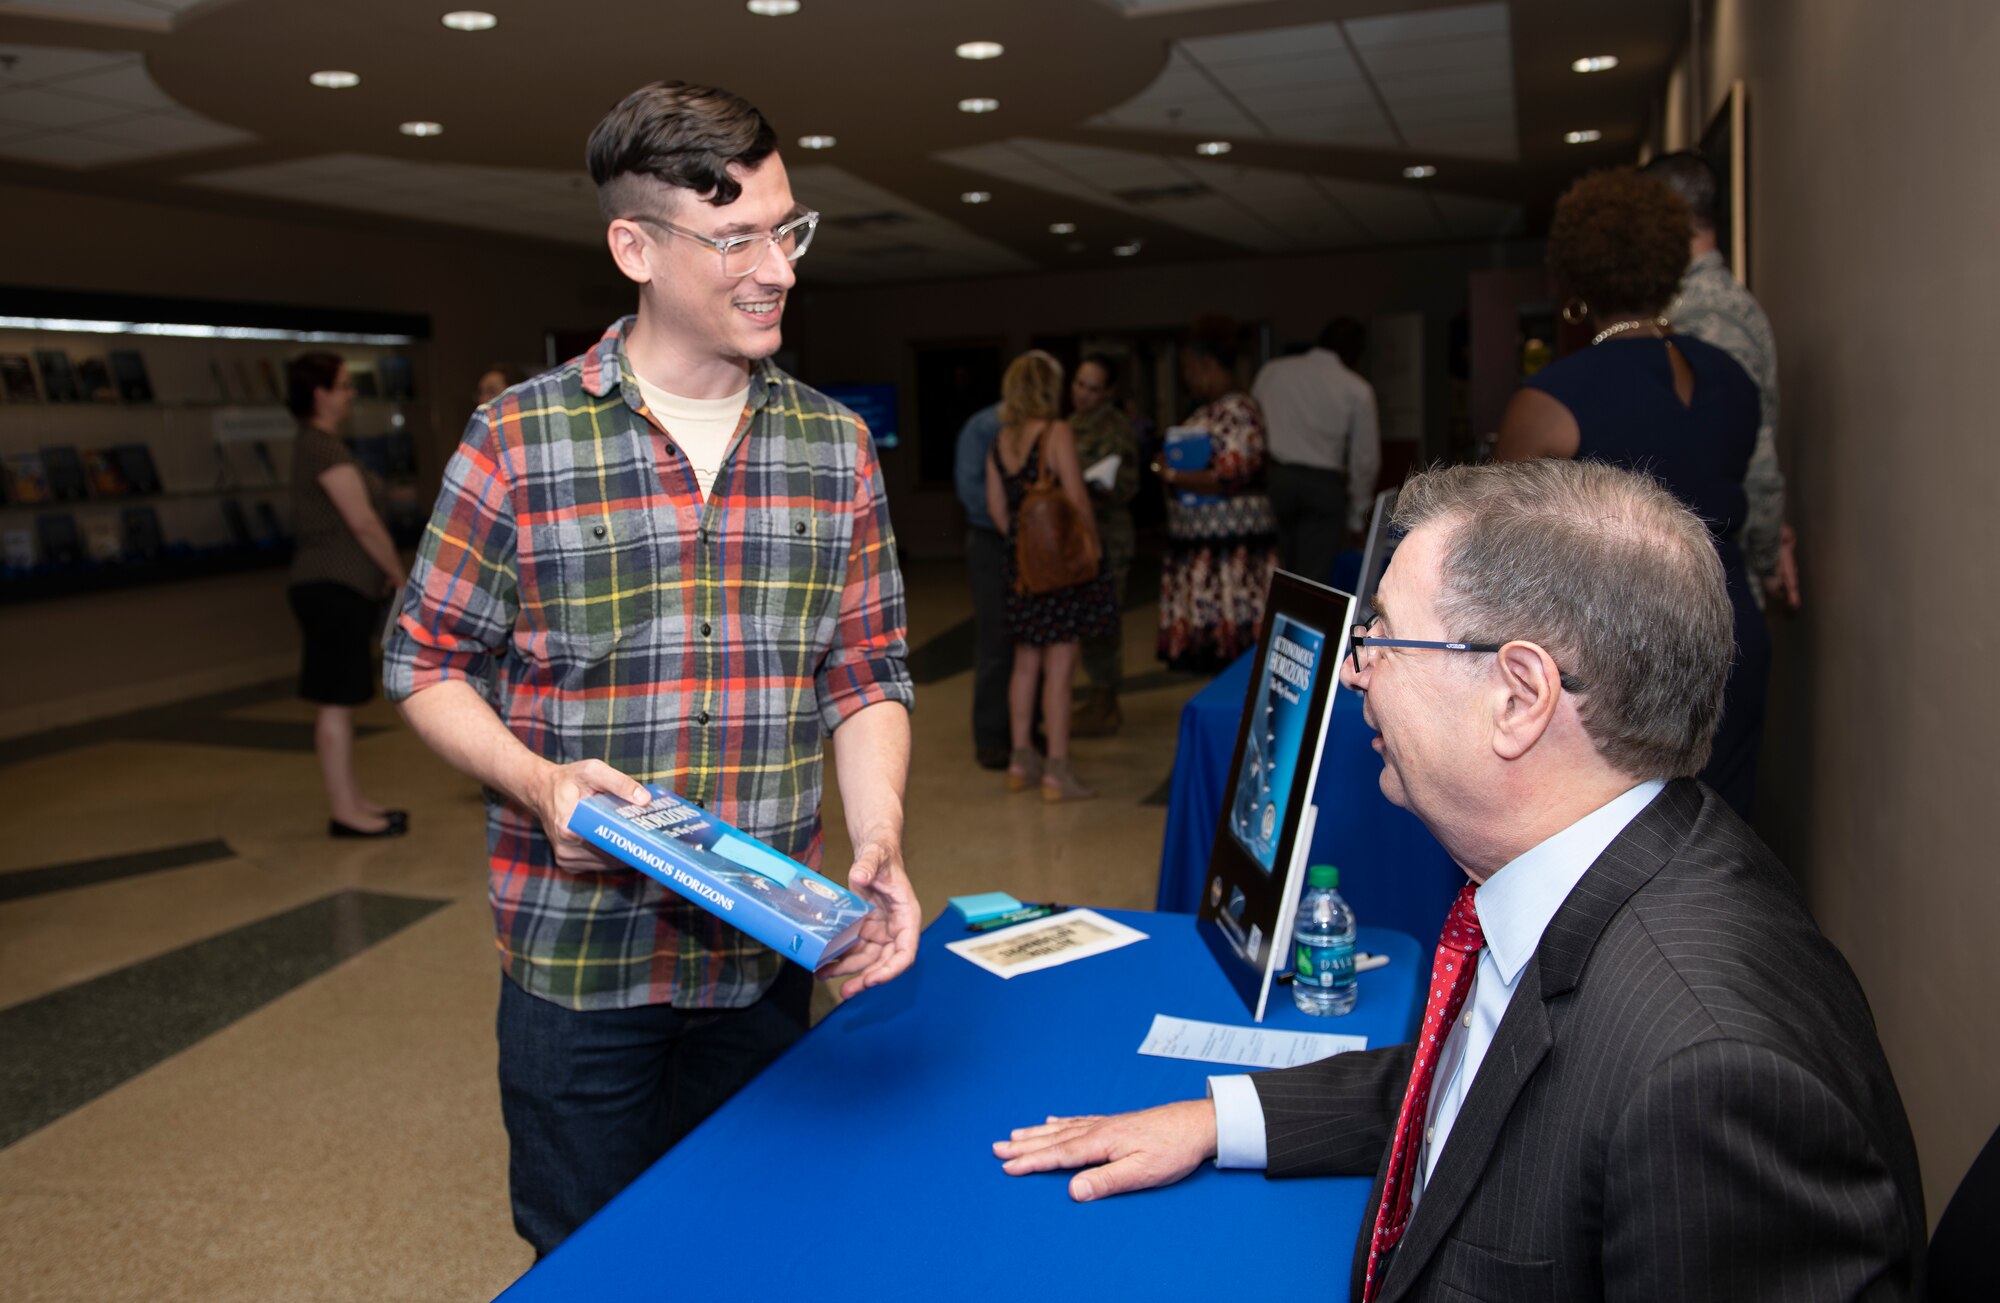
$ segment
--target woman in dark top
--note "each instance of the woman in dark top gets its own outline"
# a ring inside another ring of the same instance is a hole
[[[1736,657],[1713,750],[1701,777],[1747,820],[1752,809],[1770,655],[1768,631],[1755,603],[1737,537],[1748,509],[1743,482],[1762,416],[1757,385],[1728,354],[1691,337],[1671,334],[1662,316],[1675,295],[1688,259],[1691,225],[1684,202],[1666,184],[1627,169],[1592,174],[1573,185],[1557,205],[1547,245],[1548,267],[1564,299],[1563,316],[1573,324],[1587,321],[1591,344],[1542,369],[1514,396],[1503,418],[1494,455],[1497,461],[1543,456],[1591,458],[1650,473],[1706,521],[1722,562],[1735,615]]]
[[[386,809],[361,793],[353,758],[353,709],[373,698],[375,674],[369,643],[382,624],[382,599],[401,590],[406,574],[380,514],[384,491],[380,478],[360,465],[337,433],[353,407],[354,385],[341,358],[329,353],[307,353],[289,362],[287,406],[300,423],[293,454],[293,523],[296,542],[287,596],[303,633],[299,696],[316,704],[315,745],[330,806],[329,834],[336,837],[399,836],[408,829],[407,812]]]

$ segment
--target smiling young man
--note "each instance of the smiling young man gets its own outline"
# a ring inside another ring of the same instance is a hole
[[[1068,1184],[1072,1198],[1090,1200],[1177,1181],[1205,1161],[1282,1175],[1375,1175],[1352,1261],[1350,1297],[1366,1301],[1494,1299],[1885,1300],[1918,1297],[1926,1227],[1913,1140],[1861,988],[1837,951],[1818,931],[1786,870],[1714,792],[1696,782],[1714,736],[1733,647],[1724,571],[1702,522],[1651,479],[1593,461],[1542,461],[1424,471],[1402,488],[1395,523],[1409,531],[1382,580],[1378,622],[1358,636],[1342,683],[1364,695],[1388,798],[1414,812],[1471,878],[1444,924],[1418,1038],[1272,1073],[1210,1078],[1211,1097],[1110,1118],[1052,1118],[993,1146],[1014,1176],[1084,1167]]]
[[[821,977],[846,977],[843,996],[892,979],[913,960],[919,913],[901,855],[910,732],[903,592],[874,445],[856,416],[773,366],[785,303],[818,218],[796,201],[770,125],[749,103],[723,90],[660,82],[630,94],[592,132],[588,152],[615,265],[639,287],[638,313],[613,325],[594,349],[480,407],[452,460],[387,652],[386,685],[424,741],[486,788],[490,888],[503,970],[497,1039],[515,1226],[544,1255],[804,1031],[810,983],[769,949],[645,877],[590,851],[564,828],[579,799],[598,792],[644,800],[642,782],[662,783],[795,858],[819,866],[823,744],[829,734],[855,858],[848,882],[876,906],[861,940]]]

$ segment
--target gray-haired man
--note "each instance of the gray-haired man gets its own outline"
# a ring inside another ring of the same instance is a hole
[[[1377,1174],[1350,1278],[1356,1299],[1668,1297],[1791,1301],[1912,1296],[1926,1234],[1913,1140],[1861,990],[1843,959],[1816,928],[1787,872],[1717,795],[1695,782],[1715,730],[1731,653],[1732,614],[1720,562],[1701,522],[1652,480],[1596,462],[1542,461],[1428,471],[1404,486],[1396,519],[1406,530],[1342,682],[1365,696],[1388,797],[1416,813],[1469,874],[1434,965],[1422,1042],[1341,1055],[1291,1070],[1211,1080],[1211,1098],[1110,1118],[1055,1119],[994,1146],[1012,1175],[1082,1167],[1069,1189],[1079,1201],[1172,1182],[1209,1158],[1278,1175]]]

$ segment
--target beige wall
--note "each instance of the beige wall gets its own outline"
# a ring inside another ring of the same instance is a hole
[[[2000,109],[2000,7],[1987,0],[1934,0],[1920,9],[1863,0],[1717,0],[1709,21],[1703,88],[1710,108],[1739,76],[1748,88],[1753,283],[1779,339],[1783,411],[1782,439],[1807,601],[1801,618],[1780,627],[1760,824],[1805,882],[1819,921],[1847,954],[1868,992],[1917,1136],[1933,1222],[2000,1116],[2000,947],[1993,939],[2000,889],[1987,821],[2000,801],[2000,528],[2000,441],[1995,441],[1995,347],[2000,341],[2000,159],[1990,137]]]

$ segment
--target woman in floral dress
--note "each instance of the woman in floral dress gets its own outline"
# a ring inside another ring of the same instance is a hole
[[[1200,321],[1180,357],[1182,383],[1203,405],[1176,429],[1205,432],[1212,450],[1206,468],[1176,470],[1163,459],[1155,468],[1168,490],[1168,544],[1162,578],[1158,656],[1173,668],[1213,674],[1256,643],[1275,560],[1276,522],[1264,485],[1267,445],[1260,408],[1239,385],[1235,373],[1237,330],[1234,321],[1209,316]]]

